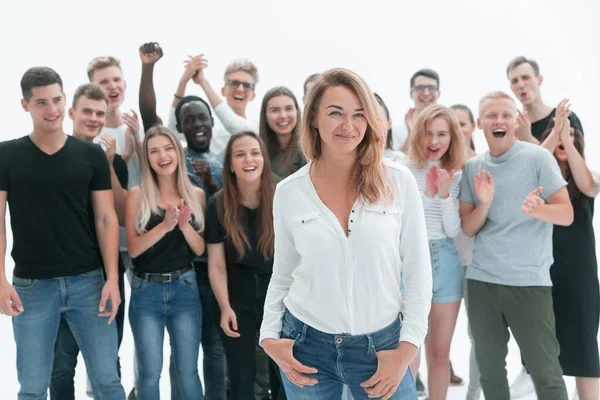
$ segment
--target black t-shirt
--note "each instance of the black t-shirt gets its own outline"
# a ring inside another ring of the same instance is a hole
[[[227,237],[227,233],[218,216],[217,199],[219,195],[210,197],[207,207],[206,214],[205,240],[207,244],[213,244],[224,243],[225,249],[227,269],[231,271],[232,269],[239,268],[252,273],[268,275],[272,273],[273,263],[273,258],[265,259],[258,247],[258,209],[253,209],[243,208],[244,214],[241,221],[244,231],[248,238],[249,246],[246,250],[243,258],[240,259],[239,255],[232,241]]]
[[[176,226],[173,230],[169,232],[149,249],[131,261],[137,270],[147,273],[166,273],[176,271],[187,267],[191,267],[194,256],[193,252],[185,239],[183,232]],[[162,215],[152,214],[149,221],[146,226],[146,232],[148,232],[159,224],[164,220],[164,212],[166,211],[161,209]],[[194,219],[191,224],[194,225]]]
[[[110,171],[108,161],[100,146],[69,136],[61,149],[53,155],[46,154],[33,143],[29,136],[0,143],[0,190],[6,191],[10,211],[13,240],[12,256],[15,262],[14,276],[32,279],[43,279],[76,275],[101,268],[103,264],[96,235],[90,222],[91,191],[111,190]]]
[[[556,108],[554,108],[549,115],[542,119],[531,124],[531,130],[532,134],[536,139],[540,140],[543,134],[551,123],[556,113]],[[584,134],[582,126],[580,121],[576,114],[572,112],[569,117],[571,127],[579,131]]]
[[[120,155],[115,154],[113,161],[113,168],[120,184],[123,189],[127,190],[128,184],[128,172],[127,165]],[[90,223],[92,227],[92,231],[94,234],[97,241],[96,229],[92,203],[90,200],[89,207],[89,213]],[[118,263],[118,267],[120,272],[125,272],[125,267],[120,253],[119,252]]]

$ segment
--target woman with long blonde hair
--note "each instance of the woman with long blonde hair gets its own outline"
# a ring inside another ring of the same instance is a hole
[[[442,400],[446,398],[450,379],[449,351],[463,293],[463,275],[462,264],[453,239],[461,233],[461,224],[458,198],[460,186],[461,172],[465,159],[464,136],[452,111],[442,105],[430,105],[420,112],[411,135],[408,157],[395,159],[396,161],[406,165],[415,176],[423,201],[431,261],[433,282],[433,295],[431,309],[429,316],[429,331],[426,341],[429,395],[431,400]],[[418,369],[418,365],[413,365],[413,369]]]
[[[162,369],[163,341],[166,327],[169,333],[174,364],[177,371],[179,391],[185,399],[202,399],[203,395],[197,367],[201,332],[202,312],[195,273],[192,262],[195,256],[201,255],[206,250],[203,236],[205,195],[201,189],[193,187],[187,176],[183,149],[178,139],[168,128],[159,126],[149,129],[144,138],[141,170],[142,174],[141,185],[129,191],[126,208],[126,229],[128,249],[134,266],[129,314],[139,371],[136,387],[138,400],[159,400],[159,380]]]
[[[345,68],[325,71],[317,80],[307,99],[301,135],[301,147],[309,163],[277,185],[274,202],[275,255],[272,279],[268,289],[260,340],[264,349],[279,366],[288,399],[340,399],[345,384],[355,400],[379,397],[385,399],[417,399],[413,377],[407,370],[426,334],[431,295],[431,271],[421,199],[416,183],[408,169],[383,160],[386,129],[377,100],[362,78]],[[406,290],[400,290],[402,280]]]

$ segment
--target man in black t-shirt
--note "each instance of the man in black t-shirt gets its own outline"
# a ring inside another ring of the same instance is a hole
[[[21,138],[0,143],[0,298],[0,313],[13,317],[13,324],[20,389],[18,398],[46,398],[51,372],[54,346],[61,316],[65,318],[82,351],[97,397],[124,400],[125,395],[117,373],[117,329],[113,323],[120,301],[117,264],[118,246],[118,220],[114,209],[109,166],[106,156],[100,147],[65,134],[62,127],[66,101],[60,76],[49,67],[33,67],[26,72],[21,81],[23,109],[30,113],[34,127],[32,133]],[[12,285],[6,280],[4,263],[6,247],[5,215],[7,202],[10,207],[13,242],[12,256],[15,262]],[[106,280],[101,272],[104,265]]]
[[[541,96],[540,87],[544,80],[537,62],[533,60],[520,56],[512,60],[509,64],[506,71],[511,87],[512,92],[523,105],[524,111],[519,111],[517,133],[519,140],[539,144],[542,135],[552,121],[556,111],[556,109],[544,103]],[[583,135],[583,129],[580,121],[575,113],[571,113],[569,119],[573,128],[578,129]]]
[[[69,111],[69,116],[73,121],[73,137],[92,143],[96,141],[102,145],[109,163],[115,208],[120,226],[124,225],[128,177],[127,165],[120,155],[116,154],[116,139],[109,135],[99,136],[107,118],[108,106],[108,97],[100,87],[91,83],[87,83],[78,87],[74,94],[72,107]],[[80,350],[65,318],[61,317],[58,334],[55,345],[55,350],[50,387],[50,395],[52,400],[75,400],[74,378],[78,355]],[[125,298],[124,287],[124,264],[119,255],[119,290],[122,301],[119,307],[115,321],[117,325],[119,347],[123,336]],[[94,222],[92,217],[89,223],[93,226]],[[90,214],[93,218],[93,209]]]

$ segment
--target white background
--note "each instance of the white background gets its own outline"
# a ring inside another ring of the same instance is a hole
[[[19,1],[0,0],[0,89],[1,140],[23,136],[31,131],[30,116],[21,109],[19,80],[26,69],[36,65],[49,65],[62,75],[68,104],[76,87],[87,80],[86,67],[91,58],[101,55],[114,55],[121,59],[128,86],[125,107],[137,108],[140,67],[137,47],[145,41],[157,41],[163,46],[165,55],[156,68],[155,81],[159,113],[164,120],[183,67],[182,61],[189,54],[205,53],[210,63],[207,76],[216,88],[221,88],[224,66],[234,58],[245,57],[255,62],[260,74],[256,100],[249,106],[249,114],[257,119],[262,93],[276,85],[286,85],[301,98],[303,80],[310,74],[334,67],[345,67],[360,73],[386,102],[394,120],[400,121],[411,104],[409,96],[409,77],[418,69],[428,67],[437,70],[441,77],[441,104],[465,103],[475,111],[480,97],[489,90],[510,90],[505,74],[506,65],[514,56],[523,55],[538,60],[545,80],[541,91],[547,104],[556,105],[564,96],[569,98],[585,129],[588,161],[592,167],[600,167],[597,157],[600,141],[597,116],[600,66],[598,52],[600,5],[593,0],[468,1],[464,0],[409,2],[373,0],[365,1],[350,0],[254,1],[234,0],[209,2],[205,0],[146,2],[120,1],[85,2],[70,0],[48,2],[39,0]],[[14,399],[18,390],[11,320],[2,316],[0,325],[0,399]],[[468,372],[468,344],[465,315],[461,313],[452,349],[452,359],[458,373],[466,379]],[[126,391],[132,387],[132,339],[128,326],[121,351]],[[518,350],[512,341],[508,360],[509,380],[513,378],[520,368]],[[83,369],[78,368],[76,382],[78,399],[84,397]],[[465,387],[450,389],[449,399],[464,398]],[[12,276],[13,260],[6,255],[6,275]],[[162,379],[163,398],[168,398],[168,379]],[[478,131],[475,136],[477,146],[485,142]],[[191,84],[187,93],[199,93],[198,89]],[[70,133],[71,123],[66,117],[65,130]],[[568,387],[573,391],[573,380],[567,379]]]

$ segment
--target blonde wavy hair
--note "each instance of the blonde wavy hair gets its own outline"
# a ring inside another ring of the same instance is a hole
[[[451,109],[441,105],[434,104],[427,107],[420,112],[415,123],[410,139],[409,154],[410,158],[417,164],[418,168],[424,168],[429,158],[427,149],[429,140],[428,127],[430,123],[436,119],[441,118],[448,124],[450,137],[451,141],[448,149],[441,159],[441,165],[444,169],[451,170],[458,170],[462,169],[465,162],[465,140],[457,120]]]
[[[140,208],[136,216],[136,229],[139,234],[143,233],[152,214],[162,215],[165,212],[159,208],[160,194],[157,179],[157,175],[150,165],[148,157],[148,144],[149,140],[155,137],[162,136],[166,137],[170,140],[177,152],[177,169],[175,171],[178,191],[185,204],[192,206],[192,218],[194,222],[194,227],[200,234],[204,228],[204,216],[200,202],[188,177],[183,147],[172,131],[164,126],[155,126],[146,133],[143,143],[143,153],[141,163],[141,201]]]
[[[387,128],[380,111],[380,107],[373,93],[362,78],[354,72],[345,69],[335,68],[324,72],[317,78],[313,87],[309,92],[307,97],[300,135],[300,140],[302,151],[308,160],[318,160],[322,154],[321,140],[318,130],[312,125],[316,119],[321,101],[326,90],[331,87],[343,86],[356,94],[364,110],[364,114],[368,124],[364,138],[357,147],[358,157],[351,177],[350,188],[356,190],[370,203],[376,203],[382,198],[389,202],[393,201],[394,195],[388,174],[383,163],[383,158],[387,134]]]

